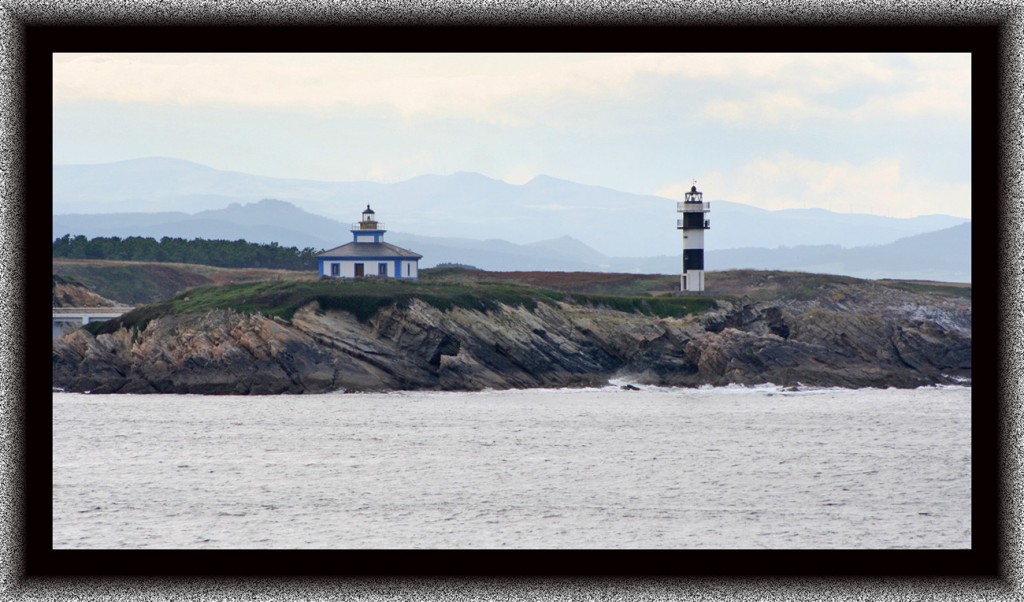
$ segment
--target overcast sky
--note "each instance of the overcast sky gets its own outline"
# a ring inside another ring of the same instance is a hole
[[[809,207],[901,217],[938,213],[971,217],[970,56],[963,54],[89,54],[54,55],[54,163],[98,163],[152,156],[178,157],[217,168],[269,176],[323,180],[396,182],[418,175],[470,171],[519,185],[540,174],[631,192],[679,198],[694,178],[707,198],[733,201],[770,209]]]

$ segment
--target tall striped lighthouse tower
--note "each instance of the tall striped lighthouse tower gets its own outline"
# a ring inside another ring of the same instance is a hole
[[[700,292],[704,290],[704,231],[710,228],[710,220],[706,218],[706,214],[710,212],[710,202],[703,202],[703,194],[696,189],[695,182],[690,191],[685,194],[685,200],[677,203],[677,212],[681,214],[677,220],[677,228],[683,232],[683,271],[681,277],[681,291],[687,291]]]

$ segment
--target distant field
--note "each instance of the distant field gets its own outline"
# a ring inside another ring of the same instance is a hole
[[[890,280],[886,279],[877,281],[887,286],[915,292],[920,292],[935,293],[944,295],[971,298],[972,294],[972,287],[970,283],[953,283],[929,281],[909,280]]]
[[[587,272],[551,272],[541,271],[519,272],[494,272],[453,268],[435,268],[421,271],[421,279],[430,282],[448,282],[463,283],[474,282],[515,283],[569,292],[575,292],[631,296],[635,295],[668,294],[679,288],[679,277],[670,275]]]
[[[152,303],[169,299],[197,286],[264,282],[316,282],[317,273],[286,270],[223,268],[194,264],[158,263],[54,258],[53,273],[80,282],[106,298],[133,305]],[[421,269],[421,285],[453,285],[499,287],[503,285],[516,285],[567,293],[611,297],[667,297],[678,293],[679,276],[666,275],[584,272],[495,272],[458,268]],[[794,272],[751,270],[708,271],[706,293],[682,295],[689,297],[749,297],[753,299],[784,298],[811,298],[825,286],[863,282],[852,277]],[[878,280],[876,284],[904,290],[948,296],[971,298],[971,284],[918,281]],[[376,291],[386,290],[377,286]]]
[[[316,272],[301,272],[289,270],[256,269],[246,268],[223,268],[193,264],[53,258],[53,273],[80,282],[104,297],[131,305],[152,303],[169,298],[196,286],[271,280],[303,281],[316,280]]]
[[[656,296],[678,294],[679,276],[669,275],[586,272],[493,272],[455,268],[421,270],[423,281],[463,283],[475,282],[514,283],[570,292],[631,296]],[[748,297],[756,299],[781,298],[811,298],[824,286],[865,282],[861,279],[846,276],[770,270],[747,270],[710,271],[706,273],[706,292],[687,295],[714,297]],[[905,280],[875,280],[876,284],[910,291],[971,298],[971,284]]]

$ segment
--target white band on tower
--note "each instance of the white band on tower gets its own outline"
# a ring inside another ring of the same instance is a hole
[[[698,191],[694,182],[689,192],[685,193],[685,200],[677,203],[677,211],[680,215],[677,221],[677,228],[683,232],[683,269],[680,282],[680,291],[700,292],[704,290],[704,230],[710,229],[710,221],[706,215],[710,210],[710,202],[703,202],[703,193]]]

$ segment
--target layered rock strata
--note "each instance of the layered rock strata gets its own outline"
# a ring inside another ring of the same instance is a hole
[[[934,298],[874,286],[868,292],[839,287],[824,297],[801,302],[718,302],[715,310],[684,318],[662,318],[578,305],[539,303],[534,310],[507,306],[488,312],[459,308],[443,311],[419,301],[386,307],[365,323],[342,311],[322,311],[314,302],[298,310],[291,321],[224,310],[167,316],[152,320],[143,330],[125,329],[95,336],[81,329],[56,340],[53,351],[53,386],[73,391],[142,393],[261,394],[404,390],[466,390],[603,385],[612,377],[626,377],[638,383],[674,386],[758,384],[858,387],[908,387],[964,381],[971,375],[970,300]]]

